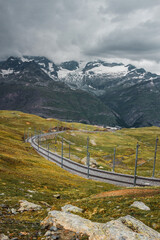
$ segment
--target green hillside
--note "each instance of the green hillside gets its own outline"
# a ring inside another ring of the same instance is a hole
[[[73,175],[69,173],[38,155],[29,143],[23,143],[24,129],[29,128],[30,132],[34,133],[34,128],[47,132],[49,128],[57,126],[67,126],[76,129],[85,129],[86,125],[81,124],[63,123],[57,120],[49,119],[44,119],[36,116],[13,111],[0,111],[0,199],[0,233],[4,233],[12,237],[18,237],[19,240],[24,238],[18,234],[21,232],[26,232],[33,236],[40,230],[40,222],[47,214],[47,208],[46,203],[54,209],[60,210],[60,207],[70,203],[84,209],[82,216],[94,221],[105,222],[129,214],[144,222],[146,224],[160,231],[160,220],[159,203],[160,199],[159,188],[152,188],[153,194],[142,194],[134,195],[134,200],[140,200],[147,204],[152,209],[148,213],[131,208],[129,207],[133,202],[133,195],[125,196],[110,196],[103,198],[92,198],[96,194],[112,190],[125,189],[119,187],[104,183],[89,180]],[[155,133],[159,129],[153,128],[145,129],[146,133],[146,139],[142,128],[141,130],[122,130],[123,134],[119,136],[120,139],[127,135],[126,143],[129,137],[136,140],[131,143],[134,145],[136,141],[143,137],[143,141],[149,144],[148,131],[152,134],[151,141],[155,138]],[[18,210],[19,206],[18,201],[24,199],[39,204],[43,207],[43,210],[32,212],[17,213],[16,215],[11,214],[8,209],[14,208]],[[115,141],[118,137],[118,131],[114,139],[108,136],[108,141],[112,139],[110,150],[108,146],[108,152],[111,151],[112,146],[115,146]],[[81,138],[85,139],[86,137],[77,134],[78,138],[77,141],[81,142]],[[87,130],[94,130],[97,128],[92,126],[87,126]],[[54,197],[55,194],[60,194],[60,200]],[[8,208],[2,208],[4,203]],[[101,144],[105,141],[102,136]],[[93,136],[96,140],[97,133]],[[78,156],[78,151],[74,154]],[[124,146],[125,142],[121,140]],[[41,231],[43,236],[43,229]]]

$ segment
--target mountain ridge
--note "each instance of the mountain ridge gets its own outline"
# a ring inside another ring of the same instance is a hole
[[[54,79],[49,76],[35,61],[25,61],[22,59],[10,57],[8,60],[0,63],[0,108],[3,109],[16,110],[20,110],[26,112],[33,113],[45,117],[52,117],[70,121],[83,121],[87,123],[97,124],[101,124],[116,125],[116,118],[112,110],[111,110],[96,97],[89,93],[85,92],[80,89],[74,90],[70,89],[65,83],[59,81],[55,81],[56,77],[54,74]],[[49,67],[49,60],[47,63]]]
[[[26,78],[26,85],[31,83],[29,82],[34,80],[34,86],[44,86],[46,87],[54,82],[54,85],[61,84],[70,91],[71,96],[76,90],[80,94],[84,93],[88,94],[87,99],[92,98],[96,98],[94,105],[97,100],[101,106],[106,106],[107,110],[110,115],[114,115],[115,121],[114,119],[113,124],[118,124],[122,126],[129,127],[151,126],[153,125],[160,126],[160,118],[159,120],[160,110],[159,104],[160,98],[160,76],[147,71],[142,68],[137,68],[131,64],[125,65],[122,63],[109,63],[101,60],[97,60],[88,62],[68,61],[58,64],[56,64],[44,57],[32,56],[25,56],[21,58],[10,57],[7,61],[0,62],[0,82],[4,77],[7,81],[11,81],[13,74],[20,78],[20,82],[25,81]],[[33,75],[26,77],[26,70],[27,66],[34,74],[37,74],[37,78]],[[104,120],[101,121],[99,117],[98,123],[104,124]],[[88,100],[84,103],[87,104]],[[24,67],[20,67],[21,64]]]

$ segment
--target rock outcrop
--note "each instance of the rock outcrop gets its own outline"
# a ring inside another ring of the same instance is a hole
[[[147,226],[143,223],[140,221],[129,215],[120,218],[106,223],[97,223],[73,214],[59,211],[50,211],[48,217],[40,224],[45,227],[48,225],[49,226],[55,226],[58,224],[62,225],[64,228],[75,232],[80,232],[88,235],[90,240],[133,240],[137,239],[142,240],[160,240],[160,233],[159,233]]]
[[[144,203],[139,201],[135,201],[131,206],[131,207],[135,207],[140,209],[141,210],[149,211],[151,209],[149,207],[144,204]]]
[[[33,211],[40,210],[42,207],[39,205],[29,202],[26,200],[21,200],[19,201],[20,205],[20,208],[18,210],[19,212],[28,211]]]

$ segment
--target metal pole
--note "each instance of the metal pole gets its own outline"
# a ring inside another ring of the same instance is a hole
[[[137,168],[138,154],[138,149],[140,145],[137,143],[136,152],[135,166],[134,179],[134,186],[136,186],[136,182]]]
[[[38,136],[38,151],[39,149],[39,134]]]
[[[47,137],[46,140],[46,150],[48,145],[47,144]]]
[[[55,135],[55,153],[57,149],[57,135]]]
[[[24,130],[24,143],[25,141],[26,137],[25,134],[26,136],[25,132],[25,128]]]
[[[152,177],[154,177],[155,173],[156,157],[157,149],[158,140],[159,140],[157,136],[156,140],[155,149],[154,159],[153,172]]]
[[[87,157],[88,159],[88,155],[89,143],[89,137],[87,137]]]
[[[89,166],[90,158],[90,154],[88,150],[89,150],[89,137],[87,137],[87,157],[86,164],[88,167],[87,172],[87,176],[89,179]]]
[[[39,148],[41,145],[41,134],[40,132],[39,141]]]
[[[29,133],[29,128],[27,131],[27,141],[28,143]]]
[[[62,143],[61,156],[61,168],[63,168],[63,137],[62,139]]]
[[[90,153],[88,151],[88,157],[87,161],[88,165],[87,178],[89,178],[89,173],[90,161]]]
[[[70,142],[69,144],[69,160],[70,158]]]
[[[49,159],[49,142],[48,144],[48,161]]]
[[[113,173],[115,170],[115,158],[116,152],[116,148],[114,148],[114,152],[113,165]]]

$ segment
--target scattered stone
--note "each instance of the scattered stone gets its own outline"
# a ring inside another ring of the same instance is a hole
[[[6,194],[2,193],[1,192],[0,196],[4,196]]]
[[[30,194],[26,194],[25,196],[31,198],[34,196]]]
[[[8,236],[4,235],[5,234],[0,234],[0,240],[9,240]]]
[[[53,226],[50,228],[50,231],[57,231],[58,230],[57,227]]]
[[[52,233],[49,229],[45,234],[45,236],[49,236],[53,234]]]
[[[56,194],[52,196],[55,198],[60,199],[60,194]]]
[[[102,166],[100,166],[99,169],[104,169],[104,167]]]
[[[67,212],[80,213],[84,210],[82,209],[77,207],[70,204],[66,205],[61,208],[63,212]]]
[[[27,232],[20,232],[19,235],[22,236],[26,236],[30,234]]]
[[[1,204],[0,207],[3,208],[7,208],[10,207],[6,204]]]
[[[17,215],[17,213],[16,209],[12,208],[11,211],[11,213],[15,215],[16,213]]]
[[[20,231],[19,236],[28,236],[30,234],[27,232],[21,232]]]
[[[44,236],[47,237],[48,240],[57,239],[59,239],[59,235],[57,234],[53,231],[50,231],[50,230],[46,232]]]
[[[42,207],[39,205],[29,202],[25,200],[20,200],[19,202],[20,204],[20,208],[18,210],[19,212],[28,211],[33,211],[40,210]]]
[[[133,240],[137,239],[142,240],[160,240],[160,233],[150,228],[140,221],[131,216],[120,217],[120,218],[116,220],[112,220],[109,222],[105,223],[101,223],[91,222],[90,220],[86,219],[83,218],[74,214],[65,212],[57,211],[51,211],[50,213],[49,211],[49,216],[41,223],[42,225],[47,223],[51,225],[56,224],[54,223],[59,224],[65,229],[67,229],[74,232],[81,232],[82,234],[86,234],[88,235],[90,240],[104,240],[108,239],[117,240]]]
[[[41,201],[39,202],[47,207],[51,207],[49,204],[43,201]]]
[[[97,162],[95,159],[91,158],[90,159],[90,167],[93,168],[97,168],[98,167]],[[81,158],[81,163],[85,165],[87,165],[87,159],[85,156],[82,160]]]
[[[96,146],[97,145],[94,139],[90,139],[91,144],[94,146]]]
[[[27,192],[32,193],[36,193],[36,191],[31,190],[27,190]]]
[[[59,235],[52,235],[51,238],[51,240],[54,240],[59,239]]]
[[[148,211],[151,209],[149,207],[144,204],[144,203],[139,201],[135,201],[131,206],[132,207],[136,207],[142,210]]]

